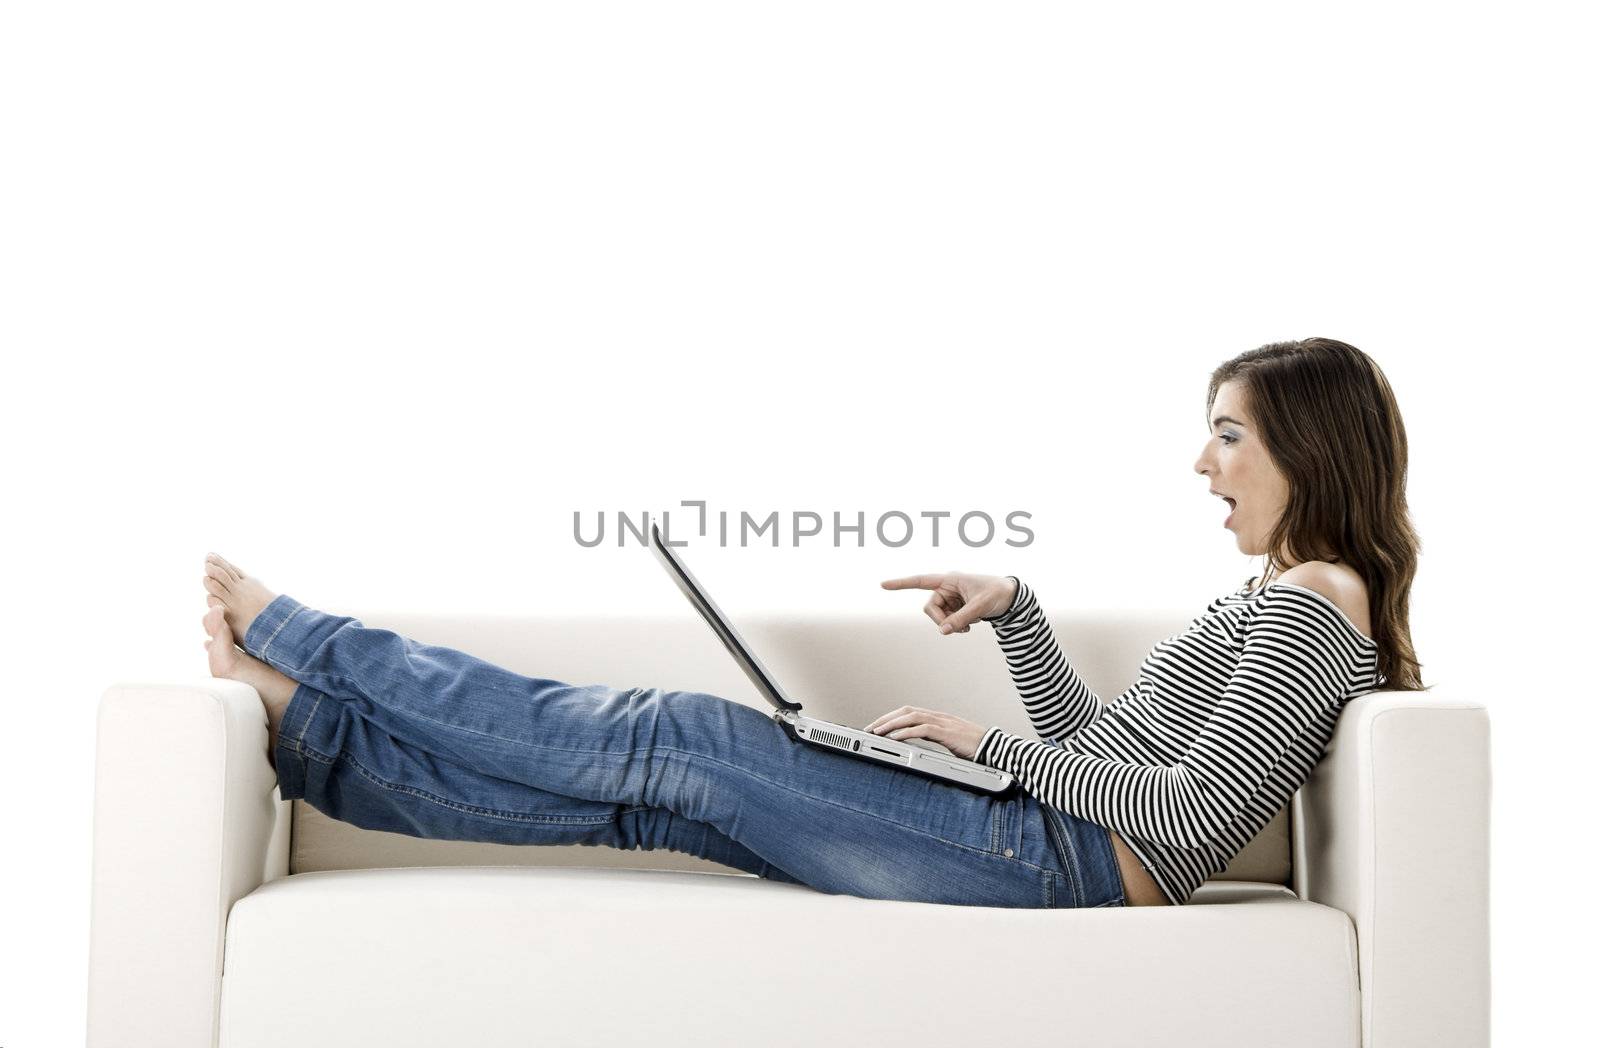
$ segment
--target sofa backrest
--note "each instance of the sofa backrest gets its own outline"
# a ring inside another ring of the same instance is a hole
[[[939,709],[1036,739],[990,627],[978,624],[967,634],[942,637],[919,611],[887,615],[741,615],[735,625],[787,693],[809,714],[860,727],[901,704]],[[771,709],[735,664],[710,628],[686,607],[684,615],[539,617],[451,616],[350,612],[366,625],[390,629],[417,640],[457,648],[519,673],[573,682],[708,692],[767,711]],[[599,866],[732,872],[730,868],[683,854],[660,851],[625,851],[581,846],[529,847],[424,839],[362,829],[332,820],[301,800],[293,801],[289,872],[334,869],[456,865]],[[1050,618],[1067,658],[1089,686],[1108,702],[1130,686],[1144,657],[1156,642],[1188,627],[1197,611],[1058,612]],[[1291,824],[1287,805],[1218,878],[1291,884]]]

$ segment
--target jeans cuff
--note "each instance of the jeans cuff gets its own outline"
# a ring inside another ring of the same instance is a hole
[[[308,761],[317,761],[319,775],[322,766],[332,762],[342,746],[340,710],[337,699],[304,684],[299,683],[286,709],[280,725],[275,757],[280,796],[286,800],[304,797],[307,789]]]
[[[279,594],[259,613],[249,627],[240,642],[245,651],[264,662],[270,662],[266,653],[282,629],[298,614],[307,607],[286,594]]]

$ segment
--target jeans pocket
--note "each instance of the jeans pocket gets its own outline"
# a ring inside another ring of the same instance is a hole
[[[1059,861],[1062,870],[1058,883],[1061,889],[1055,904],[1060,907],[1081,907],[1083,903],[1082,873],[1079,855],[1071,835],[1058,811],[1046,804],[1040,804],[1047,835]]]
[[[990,819],[989,852],[1007,858],[1021,857],[1024,811],[1020,795],[1014,795],[1009,799],[997,799],[993,802]]]

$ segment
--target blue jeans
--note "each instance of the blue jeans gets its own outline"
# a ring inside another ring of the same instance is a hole
[[[700,692],[582,685],[525,677],[449,647],[428,645],[278,596],[254,619],[241,646],[299,683],[282,720],[275,756],[282,798],[301,798],[334,819],[365,828],[428,838],[526,845],[580,845],[679,851],[772,880],[858,897],[964,905],[1037,908],[1119,906],[1127,902],[1107,830],[1043,804],[1020,788],[1003,799],[792,740],[771,716],[740,703]]]

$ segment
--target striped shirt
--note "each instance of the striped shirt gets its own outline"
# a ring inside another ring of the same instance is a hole
[[[1279,581],[1252,593],[1248,582],[1235,593],[1215,599],[1186,629],[1159,642],[1143,660],[1135,683],[1108,705],[1089,689],[1066,660],[1032,591],[1022,581],[1009,611],[983,620],[992,623],[1022,701],[1041,741],[1022,738],[995,726],[986,731],[972,760],[1009,772],[1039,801],[1118,832],[1172,904],[1186,903],[1195,889],[1226,866],[1286,804],[1323,755],[1345,702],[1380,687],[1376,643],[1361,633],[1331,600],[1311,589]]]

